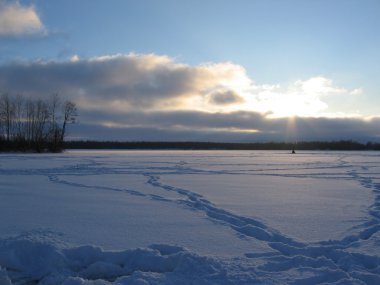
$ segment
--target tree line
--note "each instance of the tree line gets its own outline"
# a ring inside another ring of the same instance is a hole
[[[62,150],[68,124],[75,122],[77,115],[77,109],[75,103],[69,100],[63,101],[57,93],[52,95],[47,99],[41,99],[27,98],[21,95],[12,95],[5,93],[0,96],[0,150],[12,150],[19,151],[33,150],[40,152],[46,150],[56,152]]]
[[[65,142],[65,148],[74,149],[127,149],[162,150],[166,149],[171,150],[250,150],[278,150],[289,151],[294,149],[295,151],[302,150],[380,150],[380,143],[375,143],[371,142],[365,143],[361,143],[350,140],[330,141],[310,141],[294,143],[284,142],[267,142],[245,143],[204,142],[197,142],[193,141],[187,142],[166,142],[160,141],[156,142],[140,141],[131,142],[115,141],[78,141],[69,141]]]

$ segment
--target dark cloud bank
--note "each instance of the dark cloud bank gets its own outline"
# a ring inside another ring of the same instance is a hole
[[[314,118],[296,118],[290,122],[287,118],[269,119],[263,114],[252,112],[235,112],[226,114],[220,113],[190,112],[180,111],[182,112],[153,112],[147,113],[135,112],[119,115],[94,112],[86,112],[83,116],[91,119],[87,122],[76,125],[71,132],[72,139],[87,138],[99,140],[164,141],[211,141],[234,142],[249,142],[256,141],[260,142],[273,141],[309,141],[354,140],[362,142],[373,141],[380,142],[380,118],[373,119],[368,121],[355,118],[346,119]],[[108,121],[112,119],[116,126],[112,127],[103,126],[97,122]],[[127,127],[121,127],[124,123]]]
[[[235,92],[220,84],[233,75],[234,69],[232,65],[192,66],[175,63],[168,58],[151,55],[119,55],[88,60],[77,60],[62,62],[53,62],[11,63],[0,66],[0,93],[8,92],[13,94],[20,93],[26,96],[38,97],[49,96],[55,91],[77,103],[79,111],[79,123],[69,130],[69,138],[76,139],[147,141],[219,141],[228,142],[337,140],[380,141],[380,117],[367,120],[360,118],[297,118],[291,121],[287,118],[270,119],[267,114],[243,111],[227,112],[208,112],[192,110],[178,110],[160,109],[163,104],[175,106],[180,100],[197,94],[204,97],[210,105],[223,106],[241,102],[243,99]]]
[[[16,63],[0,66],[0,85],[3,91],[8,91],[36,96],[43,96],[50,93],[59,92],[72,99],[84,99],[95,102],[112,102],[119,100],[126,102],[136,107],[145,106],[150,106],[160,100],[183,96],[191,92],[196,92],[202,75],[200,71],[190,67],[172,63],[165,57],[124,55],[85,60],[58,62],[46,62]]]

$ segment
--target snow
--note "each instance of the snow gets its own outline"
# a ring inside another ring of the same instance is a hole
[[[21,284],[93,284],[380,284],[380,152],[299,152],[295,155],[277,151],[69,151],[61,154],[0,154],[0,285]]]

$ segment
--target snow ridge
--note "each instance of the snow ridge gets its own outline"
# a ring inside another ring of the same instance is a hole
[[[0,269],[0,284],[31,284],[52,285],[61,284],[65,285],[88,284],[176,284],[192,284],[205,281],[216,284],[228,279],[219,261],[209,257],[203,257],[190,252],[183,248],[169,245],[152,245],[148,248],[135,249],[115,252],[107,251],[91,246],[83,246],[74,248],[60,249],[51,244],[33,241],[25,237],[3,240],[0,244],[0,264],[5,264],[7,269]],[[187,282],[181,283],[185,280],[190,280]]]

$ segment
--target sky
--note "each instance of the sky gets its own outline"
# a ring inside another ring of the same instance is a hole
[[[70,126],[69,135],[72,139],[180,141],[294,141],[351,139],[361,141],[380,141],[380,98],[379,89],[380,59],[380,1],[376,0],[206,0],[180,1],[168,0],[112,1],[100,0],[14,1],[0,0],[0,93],[21,94],[27,97],[46,98],[57,92],[64,98],[76,102],[79,115],[77,124]]]

